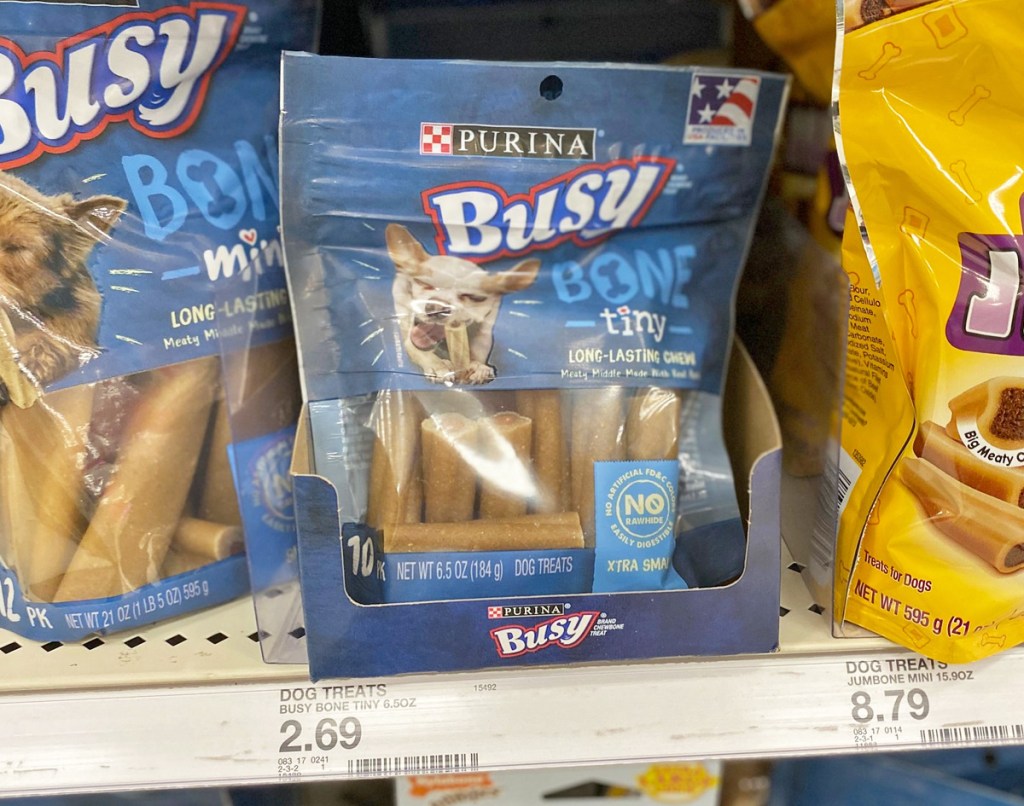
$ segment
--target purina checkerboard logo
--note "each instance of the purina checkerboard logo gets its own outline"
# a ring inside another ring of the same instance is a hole
[[[427,155],[448,155],[452,154],[453,136],[453,126],[449,124],[443,124],[423,123],[421,127],[421,136],[420,153]]]
[[[752,131],[761,79],[756,76],[741,76],[725,74],[698,73],[693,76],[683,143],[731,146],[750,146],[752,141]]]
[[[487,619],[502,619],[509,618],[559,616],[564,615],[567,606],[561,603],[554,604],[523,605],[509,606],[487,606]]]
[[[422,123],[420,131],[420,155],[451,156],[561,159],[581,161],[594,161],[596,134],[595,129],[563,128],[536,128],[517,126],[447,123]]]

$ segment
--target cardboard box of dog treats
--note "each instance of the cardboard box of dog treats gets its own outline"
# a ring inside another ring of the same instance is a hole
[[[277,76],[281,48],[313,46],[318,10],[315,0],[232,2],[133,0],[103,4],[67,0],[58,4],[0,2],[0,380],[0,626],[39,640],[71,640],[93,633],[126,629],[235,597],[247,589],[238,504],[226,451],[231,438],[221,379],[221,335],[238,328],[239,314],[260,311],[254,347],[287,336],[289,305],[281,271],[276,148]],[[276,267],[278,286],[257,297],[241,292],[217,298],[218,288]]]
[[[776,603],[743,606],[752,588],[778,590],[778,503],[747,533],[727,444],[749,436],[725,421],[734,293],[764,189],[787,87],[785,78],[764,74],[700,69],[335,59],[288,53],[284,59],[282,141],[283,230],[305,403],[294,464],[300,569],[313,677],[771,649],[777,640]],[[394,636],[391,651],[353,651],[383,634]],[[743,489],[753,463],[740,468]],[[744,614],[713,616],[721,608]]]

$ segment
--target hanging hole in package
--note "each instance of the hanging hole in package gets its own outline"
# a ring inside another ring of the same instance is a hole
[[[214,304],[216,287],[245,266],[257,238],[277,238],[278,212],[276,125],[280,50],[315,45],[318,9],[314,0],[253,0],[247,3],[140,0],[109,5],[69,1],[56,4],[0,2],[0,250],[0,626],[42,641],[64,641],[131,628],[234,598],[248,590],[239,513],[226,451],[229,440],[217,335],[233,313]]]
[[[763,195],[787,91],[786,78],[752,72],[610,65],[403,61],[319,57],[297,53],[284,55],[282,145],[283,232],[305,400],[293,464],[300,567],[311,673],[313,678],[773,650],[778,642],[778,452],[755,464],[754,446],[772,447],[773,425],[723,424],[723,390],[730,365],[735,287]],[[729,419],[763,392],[740,358]],[[750,533],[745,531],[726,442],[745,456],[740,498],[753,498]]]

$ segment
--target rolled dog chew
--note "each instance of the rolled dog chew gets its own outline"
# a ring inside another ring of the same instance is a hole
[[[477,464],[480,480],[479,517],[483,519],[507,519],[526,515],[529,500],[536,496],[537,488],[531,465],[533,420],[514,412],[500,412],[479,421],[478,443],[480,459]]]
[[[126,426],[116,468],[58,590],[54,601],[80,601],[122,594],[156,580],[185,506],[200,456],[218,380],[218,362],[213,358],[152,370],[143,395]]]
[[[419,524],[400,524],[384,531],[384,550],[389,553],[402,553],[448,551],[493,551],[514,550],[581,549],[584,543],[582,528],[577,513],[569,512],[550,515],[531,515],[515,518],[467,522]]]
[[[599,461],[619,461],[625,459],[624,408],[626,392],[621,386],[572,391],[571,437],[571,508],[579,514],[587,547],[595,546],[596,530],[594,464]]]
[[[397,523],[419,523],[422,517],[423,483],[419,473],[420,453],[420,432],[423,419],[422,410],[412,393],[398,390],[385,390],[378,393],[371,418],[371,425],[376,435],[371,461],[370,480],[367,507],[367,524],[377,529]]]
[[[23,373],[19,358],[19,352],[16,347],[14,330],[6,311],[0,309],[0,381],[5,385],[10,402],[22,409],[31,407],[40,396],[40,389]]]
[[[211,560],[219,560],[240,553],[244,550],[244,541],[242,529],[235,525],[221,524],[197,518],[183,517],[179,522],[172,540],[172,547],[178,551],[199,555]]]
[[[4,433],[2,449],[4,511],[9,519],[10,543],[8,550],[24,590],[36,601],[52,601],[84,530],[90,503],[83,484],[83,470],[89,454],[88,436],[95,386],[85,385],[48,394],[29,409],[5,408],[0,418]]]
[[[433,415],[422,422],[421,435],[425,521],[429,523],[447,523],[473,520],[476,494],[476,461],[479,428],[476,422],[459,413],[449,412]]]
[[[164,560],[161,573],[161,578],[168,578],[192,571],[210,564],[213,560],[209,557],[178,550],[172,546]]]
[[[227,451],[232,441],[227,402],[223,400],[216,404],[203,465],[199,475],[200,483],[199,501],[196,513],[199,518],[221,524],[241,526],[241,518],[236,490]]]
[[[520,390],[516,392],[516,407],[519,412],[533,421],[532,442],[533,468],[538,494],[530,506],[538,513],[551,513],[568,511],[571,507],[570,483],[570,460],[563,418],[562,391],[555,389],[538,390]]]
[[[469,367],[471,362],[470,347],[467,326],[463,324],[445,326],[445,338],[448,351],[449,359],[456,374],[466,371]]]
[[[631,460],[678,460],[680,417],[682,400],[680,391],[669,389],[652,387],[639,390],[631,397],[626,422],[627,457]]]
[[[1024,507],[1024,468],[1010,468],[988,462],[972,453],[958,441],[951,438],[941,425],[931,421],[921,424],[915,442],[914,451],[920,457],[934,465],[948,475],[981,492],[1020,507]]]
[[[952,417],[947,429],[949,436],[959,440],[957,421],[966,417],[975,417],[980,434],[990,445],[1007,450],[1024,449],[1024,378],[1006,377],[997,377],[971,388],[950,400],[949,405]]]
[[[959,482],[925,460],[915,457],[905,457],[899,466],[900,478],[918,499],[934,526],[957,543],[990,564],[1000,573],[1009,573],[1024,567],[1024,514],[1018,507],[980,492]]]

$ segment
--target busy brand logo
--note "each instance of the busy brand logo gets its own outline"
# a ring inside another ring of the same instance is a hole
[[[499,656],[503,658],[517,657],[525,654],[539,651],[553,646],[566,649],[578,646],[588,637],[601,614],[595,611],[583,611],[573,615],[555,617],[531,626],[511,625],[492,629],[489,634],[494,641]]]
[[[168,7],[149,13],[130,13],[57,43],[53,51],[24,52],[14,41],[0,37],[0,169],[25,165],[44,153],[66,153],[80,143],[98,136],[112,123],[123,122],[152,138],[173,138],[190,128],[201,111],[212,76],[236,44],[246,13],[245,7],[228,3],[198,2],[187,5]]]
[[[422,193],[423,209],[435,225],[439,253],[487,259],[516,256],[537,250],[550,249],[569,239],[584,249],[617,231],[636,227],[645,216],[671,176],[676,161],[666,157],[642,156],[583,166],[546,181],[521,194],[510,194],[496,184],[478,181],[461,182],[432,188]]]
[[[565,614],[565,604],[556,604],[519,605],[511,606],[488,606],[487,615],[489,619],[496,619],[551,616],[560,616]]]
[[[448,123],[421,123],[420,154],[426,155],[590,160],[594,160],[596,133],[595,129],[567,128],[534,128],[530,127]]]
[[[694,75],[690,95],[683,143],[734,146],[749,146],[752,141],[752,131],[760,85],[760,77],[699,73]]]

